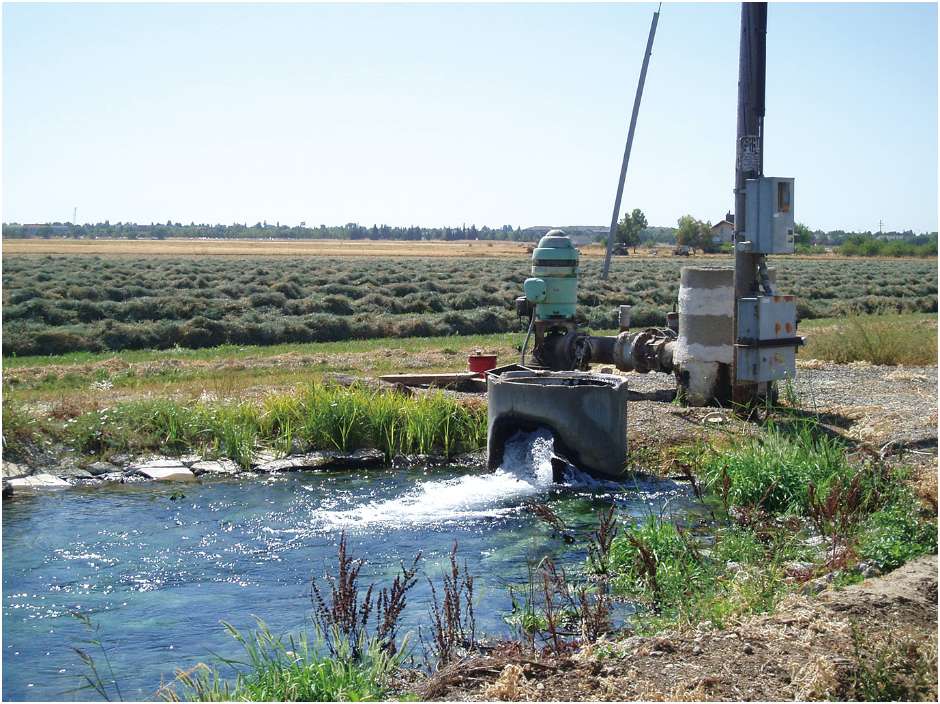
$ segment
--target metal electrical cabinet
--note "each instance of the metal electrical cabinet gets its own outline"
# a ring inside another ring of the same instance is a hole
[[[794,252],[794,179],[779,177],[760,177],[746,180],[745,236],[750,243],[748,251],[757,254],[788,254]]]
[[[796,334],[796,309],[794,296],[776,295],[740,299],[738,303],[738,340],[736,346],[738,381],[765,382],[795,377],[795,356],[797,347],[803,343],[803,339]]]

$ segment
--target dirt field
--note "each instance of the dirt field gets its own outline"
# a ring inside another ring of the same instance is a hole
[[[526,256],[531,243],[492,241],[420,241],[326,240],[196,240],[192,239],[132,240],[9,239],[2,242],[3,256],[25,255],[172,256],[280,256],[302,257],[309,256],[332,257],[456,257],[465,258]],[[672,245],[663,245],[652,249],[641,247],[626,257],[617,257],[618,262],[636,258],[672,258]],[[599,258],[605,256],[605,246],[598,244],[579,246],[582,257]],[[676,257],[683,261],[707,259],[728,259],[728,254],[698,254],[693,257]],[[798,255],[802,259],[842,259],[837,255]]]
[[[653,638],[636,637],[589,648],[570,658],[540,660],[506,657],[480,657],[460,662],[436,676],[418,692],[422,698],[452,700],[565,701],[606,700],[643,700],[650,701],[858,699],[867,696],[888,697],[879,662],[907,663],[908,684],[921,701],[937,701],[937,556],[924,556],[883,577],[870,579],[842,590],[828,590],[816,598],[793,594],[773,614],[746,618],[726,630],[701,629],[665,633]]]

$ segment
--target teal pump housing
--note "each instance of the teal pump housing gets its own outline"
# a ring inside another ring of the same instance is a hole
[[[534,307],[534,322],[573,322],[576,314],[579,264],[579,252],[562,230],[553,230],[542,237],[532,254],[532,277],[525,280],[523,290],[525,297]]]

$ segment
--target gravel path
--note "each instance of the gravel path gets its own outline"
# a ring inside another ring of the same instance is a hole
[[[858,363],[845,365],[809,360],[798,363],[798,375],[792,386],[800,408],[820,416],[823,423],[852,440],[879,449],[891,442],[894,448],[936,454],[938,413],[937,408],[938,376],[936,367],[892,367]],[[628,411],[628,430],[631,449],[646,446],[653,447],[687,442],[691,439],[728,431],[753,432],[753,425],[735,418],[731,411],[713,408],[685,408],[672,403],[676,384],[671,376],[657,373],[645,374],[626,373],[631,393],[631,400]],[[785,403],[788,394],[782,388],[781,401]]]

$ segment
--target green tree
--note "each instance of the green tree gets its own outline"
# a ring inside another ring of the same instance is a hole
[[[679,218],[677,223],[676,240],[677,244],[687,246],[693,249],[701,249],[704,251],[710,250],[712,246],[710,228],[710,223],[706,223],[698,220],[690,215],[684,215]]]
[[[805,225],[801,223],[796,223],[794,228],[795,244],[810,246],[813,242],[813,232]]]
[[[619,243],[629,247],[633,247],[635,254],[636,248],[640,241],[640,233],[649,225],[646,217],[639,208],[633,210],[630,214],[625,214],[619,222],[617,230],[617,239]]]

